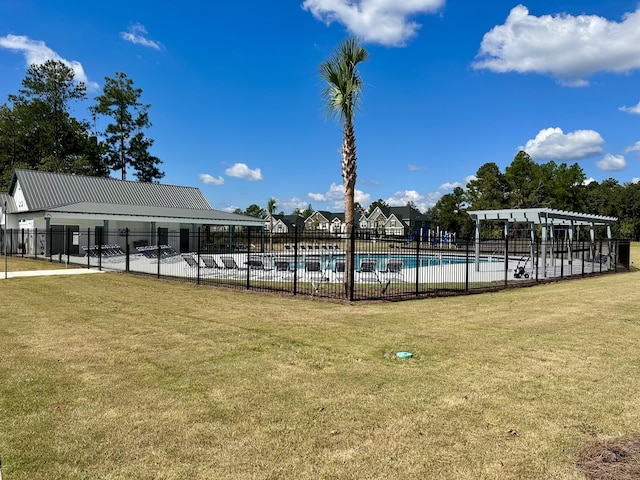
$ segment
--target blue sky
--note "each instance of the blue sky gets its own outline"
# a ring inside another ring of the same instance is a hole
[[[358,36],[371,56],[360,69],[365,85],[362,107],[355,120],[358,154],[357,200],[365,207],[380,197],[392,206],[412,201],[425,211],[456,185],[464,186],[482,164],[493,161],[503,170],[523,148],[538,162],[579,163],[590,180],[614,178],[621,183],[640,181],[640,4],[637,0],[543,1],[519,3],[512,1],[473,2],[457,0],[248,0],[241,2],[181,2],[134,1],[86,2],[24,0],[0,2],[0,100],[18,91],[28,65],[52,58],[68,62],[89,88],[87,105],[76,105],[77,116],[87,118],[84,110],[100,92],[105,77],[124,71],[143,92],[142,101],[151,104],[149,136],[156,141],[151,152],[163,160],[164,183],[199,187],[216,210],[244,209],[254,202],[264,208],[271,196],[277,199],[277,209],[290,213],[295,207],[343,211],[343,196],[340,169],[341,123],[327,119],[320,95],[323,86],[317,68],[346,36]]]

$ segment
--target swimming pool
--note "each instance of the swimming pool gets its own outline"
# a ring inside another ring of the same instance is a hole
[[[421,254],[416,258],[416,254],[386,254],[356,253],[355,260],[356,269],[358,270],[363,260],[371,260],[375,261],[376,270],[380,271],[385,270],[389,261],[394,260],[402,260],[402,269],[407,269],[419,267],[428,267],[461,264],[467,263],[467,257],[463,255],[449,254]],[[297,257],[297,268],[304,270],[307,260],[320,260],[323,270],[329,271],[333,270],[336,260],[344,260],[345,254],[342,253],[338,254],[302,254]],[[499,257],[484,256],[480,258],[480,263],[504,263],[503,258]],[[278,260],[287,260],[292,268],[294,262],[294,257],[289,255],[282,257],[278,257]],[[473,256],[469,256],[468,263],[473,264],[475,260]]]

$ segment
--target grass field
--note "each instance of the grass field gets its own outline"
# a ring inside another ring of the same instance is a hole
[[[575,466],[577,455],[590,441],[640,433],[640,273],[631,272],[478,295],[391,303],[361,303],[354,305],[207,288],[120,274],[0,279],[0,445],[3,480],[96,479],[568,479],[585,478]],[[413,359],[398,360],[396,351],[412,351]],[[633,244],[632,259],[638,264],[640,245]]]

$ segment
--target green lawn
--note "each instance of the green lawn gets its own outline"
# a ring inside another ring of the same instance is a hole
[[[73,479],[419,479],[584,479],[574,465],[577,454],[588,442],[640,432],[640,272],[594,277],[487,294],[392,303],[340,304],[316,300],[215,289],[120,274],[0,279],[3,319],[0,323],[0,450],[4,480]],[[396,351],[411,351],[414,359],[397,360]],[[639,262],[640,246],[633,244],[632,259]]]

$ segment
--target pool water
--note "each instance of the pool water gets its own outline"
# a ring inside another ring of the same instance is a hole
[[[396,254],[355,254],[355,261],[356,268],[357,270],[363,260],[375,260],[376,270],[380,271],[385,270],[387,265],[390,260],[402,260],[403,269],[411,268],[420,267],[442,266],[446,265],[463,264],[467,263],[467,257],[459,255],[435,254],[420,254],[417,260],[416,255],[406,254],[402,255]],[[305,269],[305,259],[312,259],[321,261],[322,270],[333,270],[336,260],[345,258],[344,254],[314,255],[305,255],[303,254],[298,257],[297,269]],[[503,259],[496,257],[480,257],[480,263],[502,263]],[[294,261],[293,257],[286,257],[292,266]],[[469,263],[474,263],[474,256],[469,256]]]

